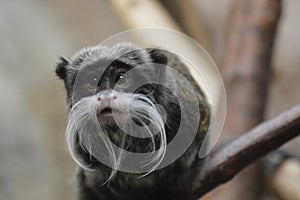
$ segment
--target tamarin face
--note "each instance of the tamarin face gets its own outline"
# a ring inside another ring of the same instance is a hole
[[[56,74],[64,81],[66,88],[68,97],[67,102],[70,107],[83,97],[90,96],[102,91],[110,89],[117,90],[120,92],[129,92],[133,93],[132,89],[137,89],[137,84],[139,87],[142,83],[146,83],[152,79],[164,79],[164,69],[161,65],[167,65],[167,59],[162,50],[158,49],[143,49],[132,44],[125,43],[113,46],[114,47],[99,46],[83,49],[73,56],[70,61],[62,58],[56,69]]]
[[[67,105],[69,109],[69,115],[66,133],[67,141],[69,149],[73,158],[80,166],[85,167],[91,164],[92,160],[100,160],[104,158],[109,159],[112,164],[112,168],[117,170],[121,162],[125,155],[114,150],[114,146],[136,153],[155,152],[146,164],[149,164],[151,169],[156,167],[163,159],[168,141],[173,137],[169,130],[173,129],[172,133],[178,129],[180,118],[180,109],[178,101],[176,97],[172,91],[161,84],[165,81],[165,67],[168,62],[163,50],[153,48],[149,49],[140,48],[132,44],[124,43],[109,47],[103,46],[98,46],[81,50],[69,60],[62,58],[56,69],[56,73],[64,82],[67,94]]]

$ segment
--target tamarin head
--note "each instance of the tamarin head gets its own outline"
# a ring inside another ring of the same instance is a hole
[[[62,58],[56,68],[56,75],[64,81],[67,95],[67,106],[69,110],[68,122],[66,132],[66,137],[69,150],[74,160],[82,167],[87,169],[92,168],[96,162],[106,160],[114,171],[118,169],[126,157],[126,152],[141,153],[152,153],[145,164],[152,172],[163,160],[168,142],[175,136],[180,123],[181,109],[177,98],[172,90],[164,87],[166,68],[168,61],[165,51],[157,48],[142,48],[130,43],[123,43],[112,46],[99,46],[83,49],[69,59]]]

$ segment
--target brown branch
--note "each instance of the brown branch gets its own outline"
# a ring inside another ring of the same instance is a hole
[[[223,61],[222,72],[225,83],[228,100],[227,116],[222,135],[222,139],[231,140],[252,128],[263,121],[265,106],[271,71],[271,57],[276,30],[280,16],[281,0],[235,0],[233,6],[233,10],[228,28],[228,34]],[[223,199],[237,199],[242,195],[244,200],[248,200],[257,199],[261,191],[261,173],[259,165],[252,165],[251,168],[245,171],[241,174],[235,180],[211,194],[206,199],[222,200]]]
[[[261,158],[271,151],[276,149],[288,141],[300,135],[300,104],[270,120],[263,123],[246,133],[242,136],[219,150],[208,159],[203,172],[202,171],[203,177],[200,182],[201,188],[195,189],[194,197],[200,197],[221,184],[227,182],[240,172],[243,169],[253,162]]]
[[[222,72],[227,92],[228,100],[228,117],[223,132],[225,134],[236,136],[252,128],[263,120],[264,107],[266,99],[271,68],[270,64],[273,46],[273,43],[280,14],[280,0],[235,0],[234,9],[229,30],[226,48],[222,68]]]

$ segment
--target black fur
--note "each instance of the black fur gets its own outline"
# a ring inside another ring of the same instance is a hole
[[[149,48],[147,49],[149,54],[151,58],[153,63],[157,63],[159,64],[166,65],[168,61],[167,57],[166,56],[163,52],[164,52],[163,50],[156,48]]]

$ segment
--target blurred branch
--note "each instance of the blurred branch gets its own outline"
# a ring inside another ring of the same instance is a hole
[[[234,6],[233,13],[230,22],[226,48],[223,61],[222,72],[229,100],[228,109],[227,113],[228,117],[223,131],[233,136],[239,135],[262,121],[268,88],[271,68],[270,64],[273,46],[273,43],[280,14],[280,0],[236,0]]]
[[[288,141],[300,135],[300,104],[274,118],[259,125],[238,138],[218,151],[208,158],[203,172],[201,172],[202,176],[200,183],[201,188],[196,188],[195,190],[194,197],[200,197],[221,184],[230,180],[243,169],[253,162],[264,156],[271,151],[276,149]]]
[[[228,99],[227,116],[222,135],[224,139],[229,140],[238,136],[252,128],[263,121],[266,100],[271,70],[271,58],[274,40],[281,11],[281,0],[234,0],[233,9],[230,19],[228,29],[228,33],[223,61],[222,72],[225,84]],[[230,199],[239,199],[242,195],[244,200],[248,200],[257,199],[260,192],[261,176],[261,172],[258,165],[252,165],[251,168],[242,173],[233,181],[227,184],[222,188],[209,195],[207,199],[221,200],[225,198]]]
[[[194,39],[202,45],[209,53],[211,55],[213,54],[209,36],[206,31],[206,29],[203,22],[201,18],[201,14],[199,12],[196,8],[195,2],[191,0],[184,0],[186,1],[178,0],[159,0],[173,17],[181,28],[183,29],[185,33]]]
[[[167,28],[175,30],[180,31],[179,27],[170,15],[158,1],[138,0],[109,0],[111,4],[116,11],[122,21],[127,28],[135,28],[154,27],[158,27]]]
[[[120,18],[127,28],[133,28],[156,27],[168,28],[182,32],[185,32],[196,40],[200,43],[211,53],[212,53],[207,34],[206,33],[202,22],[193,4],[190,0],[184,1],[179,0],[173,1],[166,1],[162,0],[161,2],[157,1],[141,0],[110,0],[111,4],[118,14]],[[161,4],[163,3],[165,7]]]
[[[280,198],[280,199],[287,200],[300,200],[299,182],[300,178],[300,165],[299,160],[296,160],[290,159],[281,164],[281,165],[277,171],[273,174],[270,181],[269,180],[269,184],[272,189]]]

